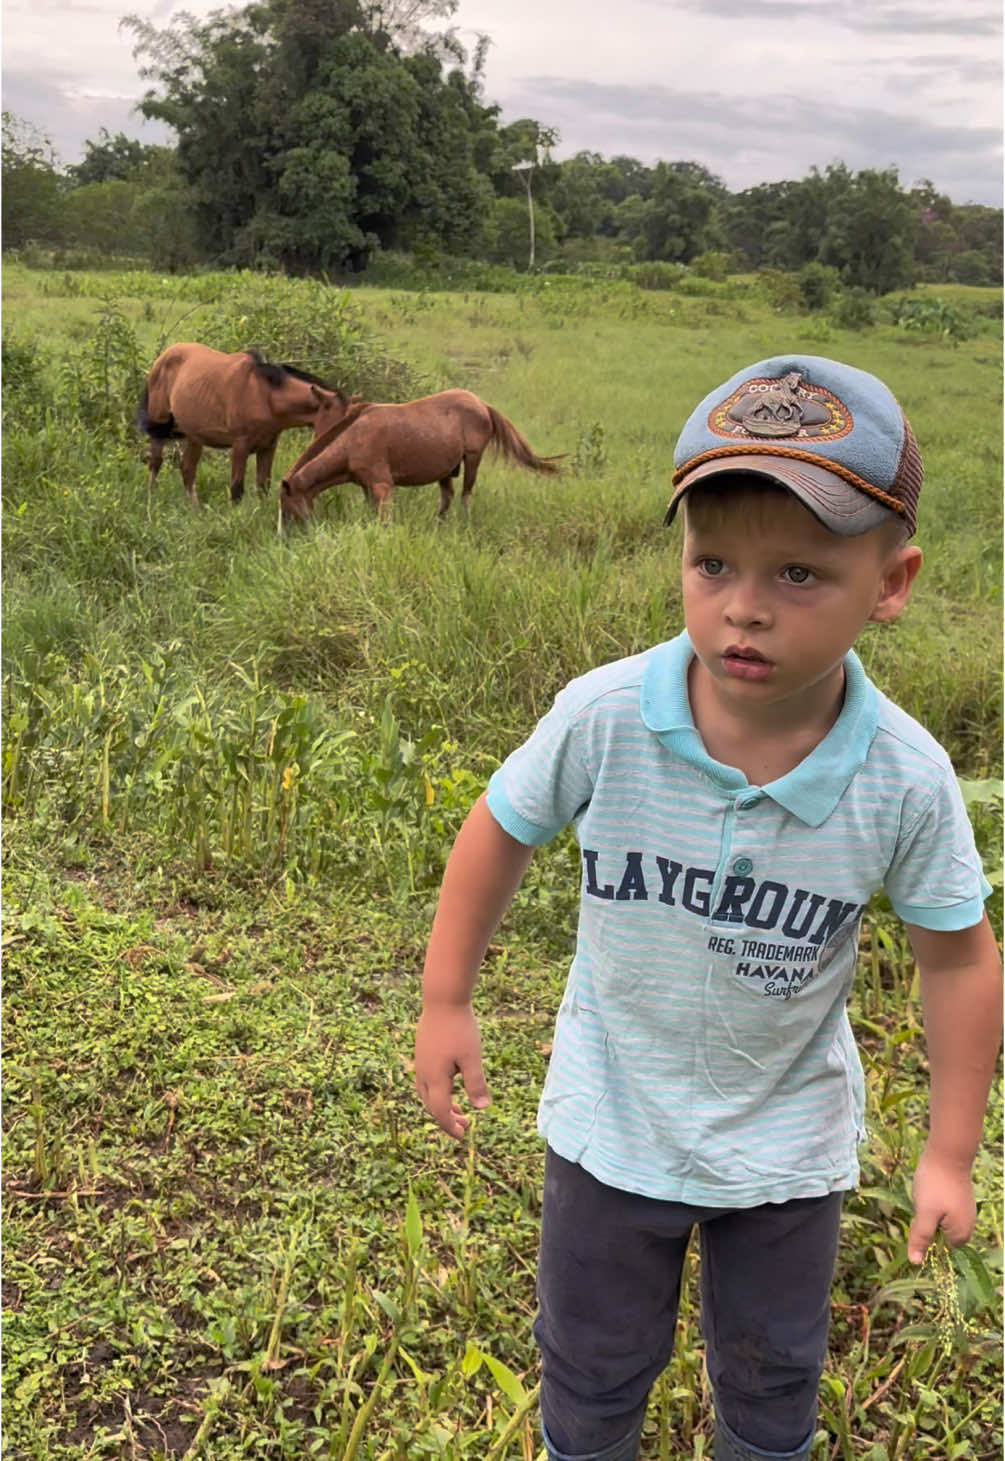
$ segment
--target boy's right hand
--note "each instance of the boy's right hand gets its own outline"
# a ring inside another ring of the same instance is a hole
[[[454,1100],[453,1084],[456,1073],[460,1073],[467,1096],[476,1109],[485,1109],[491,1102],[483,1071],[479,1030],[470,1004],[426,1004],[417,1025],[415,1052],[415,1085],[425,1108],[443,1130],[458,1141],[463,1137],[469,1121]]]

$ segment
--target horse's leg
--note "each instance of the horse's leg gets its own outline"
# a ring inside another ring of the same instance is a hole
[[[454,490],[451,477],[447,476],[439,480],[440,496],[440,505],[437,516],[441,521],[450,508],[454,494]]]
[[[256,482],[258,494],[262,497],[267,493],[278,437],[267,446],[259,449],[256,453]]]
[[[231,452],[231,470],[230,493],[232,503],[237,503],[244,497],[244,483],[247,460],[249,453],[247,445],[241,441],[234,441]]]
[[[151,437],[148,458],[148,492],[152,492],[162,463],[166,441],[162,438]]]
[[[384,526],[390,522],[390,506],[393,484],[389,481],[381,481],[370,484],[370,497],[375,507],[378,519]]]
[[[196,470],[203,451],[202,444],[190,438],[186,438],[181,457],[180,468],[185,489],[191,503],[195,506],[199,506],[199,501],[196,489]]]
[[[464,469],[462,486],[461,507],[467,511],[471,494],[476,480],[481,458],[481,451],[476,452],[466,452],[463,459],[464,463]]]

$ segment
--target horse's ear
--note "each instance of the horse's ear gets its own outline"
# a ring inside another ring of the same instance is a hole
[[[316,385],[312,383],[310,387],[312,395],[319,406],[327,404],[330,399],[330,393],[323,390]]]

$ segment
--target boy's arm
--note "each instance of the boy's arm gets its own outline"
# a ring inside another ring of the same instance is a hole
[[[473,807],[459,833],[447,861],[423,972],[423,1009],[416,1032],[415,1083],[423,1104],[444,1131],[459,1140],[468,1125],[453,1097],[453,1078],[460,1072],[467,1095],[477,1109],[487,1106],[490,1100],[482,1069],[480,1039],[470,1000],[489,940],[513,897],[535,850],[513,838],[495,821],[483,797]]]
[[[907,924],[907,931],[919,970],[923,1016],[930,1073],[929,1135],[914,1177],[915,1214],[908,1238],[908,1257],[919,1264],[940,1225],[952,1246],[963,1244],[971,1237],[977,1217],[970,1172],[980,1142],[986,1102],[1001,1041],[1002,1015],[1001,961],[994,935],[986,916],[975,927],[956,931],[935,931]]]

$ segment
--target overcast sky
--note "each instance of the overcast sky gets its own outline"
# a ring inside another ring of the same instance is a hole
[[[1002,205],[1002,52],[1000,0],[648,0],[461,0],[452,23],[470,48],[482,32],[492,38],[484,78],[484,99],[499,104],[504,122],[528,115],[559,131],[558,159],[587,148],[604,156],[700,161],[736,191],[766,181],[804,177],[810,168],[841,159],[852,168],[897,166],[903,186],[927,177],[955,201]],[[211,0],[59,0],[3,0],[3,107],[33,122],[49,135],[63,164],[75,162],[102,125],[151,142],[169,137],[132,113],[143,88],[120,18],[130,10],[163,27],[180,8],[201,16],[220,6]]]

